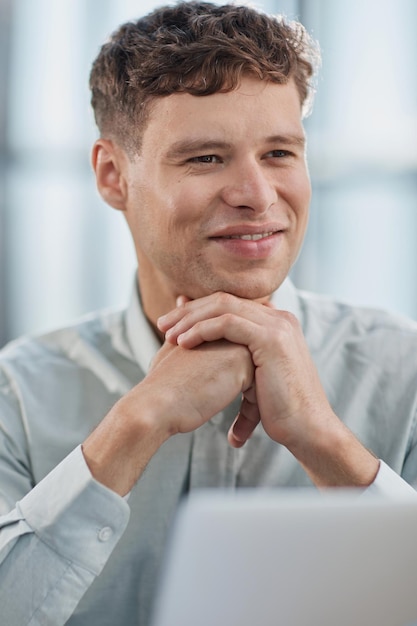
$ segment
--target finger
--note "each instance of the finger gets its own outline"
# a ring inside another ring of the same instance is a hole
[[[255,303],[254,308],[231,310],[224,312],[212,310],[207,311],[203,310],[198,311],[194,311],[184,317],[176,324],[166,332],[166,340],[173,344],[177,343],[188,348],[193,347],[190,342],[194,342],[193,345],[197,345],[203,340],[209,341],[221,338],[227,338],[231,341],[248,345],[245,340],[240,341],[227,337],[220,332],[211,339],[207,336],[205,339],[203,334],[206,330],[219,328],[230,324],[234,324],[239,320],[257,325],[259,331],[265,331],[271,323],[271,316],[277,316],[277,311],[267,310],[264,306]]]
[[[252,435],[260,420],[260,413],[257,404],[248,402],[245,397],[241,405],[240,410],[228,433],[228,441],[231,446],[237,448],[242,447]]]
[[[222,293],[216,293],[190,302],[181,302],[180,306],[158,319],[157,323],[159,330],[166,333],[170,340],[185,331],[198,321],[212,317],[216,317],[225,313],[234,313],[252,320],[256,320],[263,311],[266,314],[273,314],[274,310],[259,303],[237,297],[230,294]]]
[[[179,295],[176,299],[176,306],[177,308],[173,311],[181,310],[181,308],[183,308],[186,303],[191,302],[189,298],[184,295]],[[166,336],[165,337],[165,342],[170,344],[172,345],[176,345],[176,337],[172,336],[171,338]],[[159,319],[157,321],[157,325],[160,330],[163,330],[163,327],[159,328]],[[164,316],[160,319],[162,319],[166,316]]]
[[[176,299],[176,306],[179,307],[182,305],[187,304],[185,303],[190,302],[190,299],[183,295],[179,295]]]
[[[210,342],[224,339],[230,342],[247,346],[251,352],[251,345],[259,342],[259,335],[266,331],[258,324],[231,314],[226,314],[215,318],[205,320],[198,322],[191,328],[177,337],[177,342],[179,346],[187,349],[191,349],[205,342]]]
[[[159,317],[157,320],[157,326],[160,331],[165,332],[181,320],[186,315],[191,311],[203,305],[207,297],[196,300],[190,300],[184,296],[181,295],[176,298],[176,308],[164,315]]]

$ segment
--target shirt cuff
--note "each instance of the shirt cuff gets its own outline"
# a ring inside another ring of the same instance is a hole
[[[377,495],[391,498],[408,499],[413,499],[417,501],[417,491],[410,485],[385,463],[380,459],[380,467],[374,482],[363,492],[366,494]]]
[[[16,507],[39,538],[66,559],[81,566],[98,575],[101,571],[128,524],[130,509],[126,501],[120,496],[94,479],[86,463],[80,445],[74,450],[18,503]]]

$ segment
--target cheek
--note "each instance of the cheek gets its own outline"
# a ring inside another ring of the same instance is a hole
[[[211,206],[211,202],[212,194],[206,193],[202,185],[195,184],[193,185],[178,185],[177,189],[174,188],[166,197],[165,210],[166,214],[165,219],[171,230],[177,232],[179,236],[188,232],[194,231],[202,225],[205,219],[209,217],[210,213],[207,209]]]
[[[165,212],[161,210],[162,203],[149,187],[140,186],[132,189],[129,198],[129,205],[125,215],[130,230],[138,253],[143,252],[149,256],[155,247],[155,242],[159,239],[165,239],[165,232],[166,228],[163,223],[164,216]]]
[[[178,191],[174,189],[172,193],[156,193],[150,192],[138,194],[136,198],[136,207],[133,226],[134,238],[139,249],[146,253],[148,257],[156,259],[167,254],[178,257],[192,247],[193,242],[197,240],[196,235],[196,222],[199,223],[198,213],[195,198],[174,192]]]
[[[294,176],[290,183],[289,189],[291,198],[290,203],[297,215],[298,221],[302,223],[306,222],[308,218],[308,214],[311,197],[311,189],[310,180],[306,174],[301,176],[300,175]]]

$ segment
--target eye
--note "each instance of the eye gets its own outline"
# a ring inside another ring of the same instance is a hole
[[[273,150],[267,153],[266,156],[267,158],[271,157],[276,158],[282,158],[292,156],[291,152],[287,150],[277,149],[278,150]]]
[[[216,155],[201,155],[203,156],[192,157],[188,162],[195,163],[210,164],[219,163],[221,162],[221,158]]]

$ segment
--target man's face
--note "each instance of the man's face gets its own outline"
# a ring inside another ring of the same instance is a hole
[[[135,244],[139,265],[139,277],[143,296],[172,298],[182,294],[194,299],[218,291],[229,292],[241,297],[255,299],[268,297],[284,280],[297,256],[306,230],[310,197],[310,185],[305,159],[304,133],[301,121],[299,96],[293,83],[281,85],[246,77],[235,91],[200,97],[184,94],[175,94],[157,99],[151,104],[150,116],[144,131],[141,153],[128,161],[126,175],[128,196],[125,213]]]

